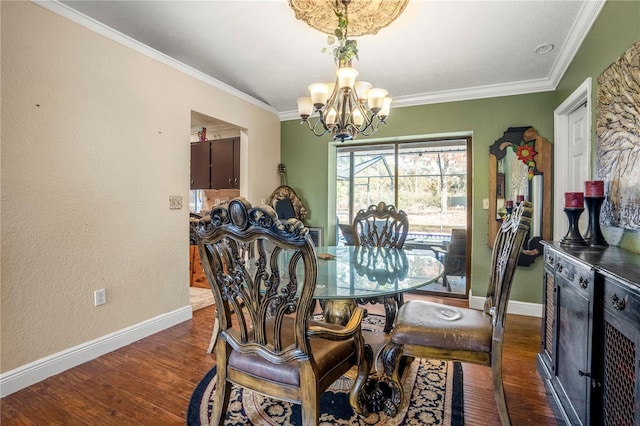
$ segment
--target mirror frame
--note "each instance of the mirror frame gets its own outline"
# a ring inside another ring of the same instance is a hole
[[[497,139],[489,149],[489,200],[488,223],[488,246],[492,249],[499,228],[502,222],[497,219],[498,161],[505,157],[507,148],[526,142],[534,141],[534,149],[537,154],[533,157],[534,165],[529,164],[533,169],[534,173],[543,175],[542,202],[542,218],[541,229],[542,235],[531,238],[525,245],[519,260],[518,265],[529,266],[536,258],[542,254],[542,248],[539,244],[540,240],[550,240],[552,226],[551,211],[552,185],[552,144],[545,138],[539,135],[536,129],[530,126],[524,127],[511,127],[506,130],[501,138]]]

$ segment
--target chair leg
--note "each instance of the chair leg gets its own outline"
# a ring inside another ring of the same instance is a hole
[[[393,417],[397,415],[398,409],[402,404],[404,396],[401,380],[401,375],[400,366],[403,355],[403,345],[398,345],[388,342],[380,351],[385,377],[385,381],[391,390],[391,395],[385,405],[385,413],[389,416]]]
[[[216,393],[214,398],[210,423],[211,426],[223,426],[230,398],[232,385],[226,379],[226,366],[221,369],[218,364],[216,387]]]
[[[504,392],[504,388],[502,374],[502,348],[494,348],[492,355],[492,367],[491,365],[493,384],[494,390],[494,394],[499,415],[503,426],[507,426],[511,425],[508,409]]]
[[[214,322],[212,334],[209,345],[207,351],[208,355],[209,354],[213,353],[216,343],[219,332],[220,327],[218,318],[216,313]]]
[[[312,386],[314,374],[313,369],[307,361],[300,364],[300,382],[309,384],[301,387],[301,409],[302,425],[309,425],[311,426],[319,424],[320,408],[320,394],[317,388],[317,384]]]

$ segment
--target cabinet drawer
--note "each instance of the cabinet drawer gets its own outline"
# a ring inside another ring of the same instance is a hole
[[[545,248],[544,259],[545,265],[549,267],[554,268],[555,267],[556,257],[556,252],[547,247]]]
[[[593,286],[594,276],[593,270],[588,266],[558,254],[556,257],[556,274],[572,284],[584,295],[588,297],[590,290]]]
[[[632,291],[629,287],[612,278],[604,276],[604,286],[603,297],[601,301],[604,309],[620,318],[623,322],[636,325],[640,325],[640,295],[636,292]]]

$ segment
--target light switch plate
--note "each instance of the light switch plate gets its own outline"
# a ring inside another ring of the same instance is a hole
[[[172,209],[181,209],[182,207],[182,196],[176,195],[170,195],[169,198],[169,208]]]

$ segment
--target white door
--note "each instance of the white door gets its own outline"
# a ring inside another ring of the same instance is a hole
[[[570,192],[584,192],[584,182],[590,179],[589,173],[590,149],[589,137],[587,125],[587,103],[585,102],[575,110],[569,114],[568,121],[569,121],[568,150],[568,180]],[[585,211],[580,218],[579,230],[584,234],[587,228],[588,222],[588,213]]]
[[[591,142],[590,138],[591,130],[591,98],[592,80],[588,77],[554,112],[554,134],[553,203],[553,239],[559,242],[568,230],[568,221],[564,209],[564,192],[584,192],[584,181],[590,179],[591,165]],[[581,218],[580,231],[586,231],[587,218],[588,214],[585,210]]]

